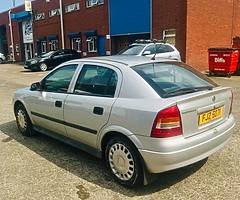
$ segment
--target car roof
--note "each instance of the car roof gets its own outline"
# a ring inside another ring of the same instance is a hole
[[[138,56],[140,57],[135,56],[123,55],[117,55],[113,56],[109,56],[95,57],[80,59],[74,60],[68,62],[99,62],[112,65],[117,64],[126,65],[124,66],[132,67],[138,65],[146,64],[148,63],[167,62],[176,62],[176,60],[169,59],[163,58],[159,58],[159,57],[154,60],[153,61],[151,57]]]
[[[130,46],[134,45],[145,46],[158,44],[163,45],[172,45],[168,43],[163,43],[157,42],[155,43],[151,42],[149,43],[134,43],[130,44]]]

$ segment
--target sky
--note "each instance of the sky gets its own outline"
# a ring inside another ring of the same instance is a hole
[[[14,0],[0,0],[0,12],[6,11],[7,10],[12,7],[12,1]],[[16,2],[16,6],[23,4],[24,4],[24,0],[15,0]]]

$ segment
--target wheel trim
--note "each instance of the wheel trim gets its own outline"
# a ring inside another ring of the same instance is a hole
[[[47,65],[43,63],[40,65],[40,69],[43,71],[46,71],[47,69]]]
[[[108,154],[109,160],[109,164],[112,171],[116,177],[123,181],[127,181],[131,179],[133,177],[134,173],[135,170],[133,157],[127,147],[122,144],[119,143],[113,144],[109,150],[109,156]]]
[[[17,114],[17,117],[18,123],[21,129],[25,130],[27,127],[26,117],[24,112],[21,110],[19,110]]]

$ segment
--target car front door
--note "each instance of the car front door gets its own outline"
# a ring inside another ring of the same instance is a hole
[[[33,91],[30,102],[31,115],[33,120],[34,125],[39,127],[45,129],[64,135],[66,135],[66,131],[64,125],[63,113],[63,109],[64,103],[68,95],[68,89],[78,65],[76,63],[71,65],[67,65],[59,68],[50,73],[46,78],[42,80],[41,84],[42,90],[40,91]]]
[[[61,64],[62,62],[63,64],[63,58],[64,52],[62,51],[58,51],[52,55],[51,60],[51,64],[50,68],[53,68]]]
[[[120,70],[114,67],[100,64],[85,63],[82,68],[78,77],[76,81],[75,87],[73,89],[72,94],[68,95],[64,107],[64,118],[66,122],[66,128],[68,136],[75,140],[76,140],[89,146],[96,147],[97,135],[101,129],[108,121],[111,109],[119,93],[122,78]]]

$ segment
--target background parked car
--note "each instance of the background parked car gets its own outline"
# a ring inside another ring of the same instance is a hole
[[[5,54],[0,53],[0,64],[2,64],[6,59],[7,58],[3,55]]]
[[[51,51],[38,57],[36,57],[32,59],[27,60],[24,67],[25,69],[29,69],[33,71],[42,70],[40,71],[45,71],[49,69],[52,69],[64,62],[71,60],[80,58],[80,54],[77,51],[69,49],[65,49],[63,50]]]
[[[140,56],[144,56],[151,57],[155,54],[156,54],[155,57],[158,58],[158,57],[163,58],[171,59],[181,61],[181,57],[179,51],[172,45],[171,44],[158,42],[156,43],[151,40],[140,40],[130,45],[125,49],[121,51],[120,51],[118,55],[125,55]]]

